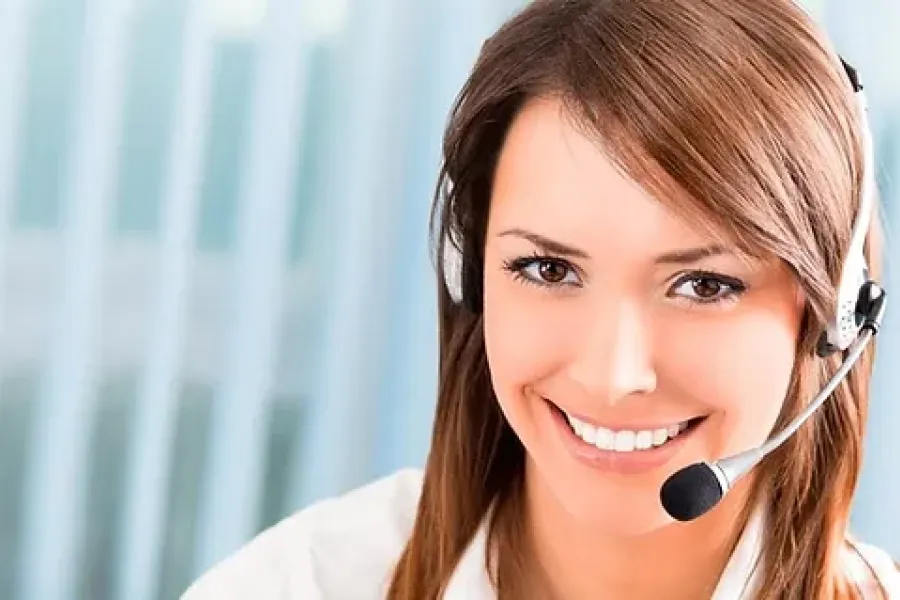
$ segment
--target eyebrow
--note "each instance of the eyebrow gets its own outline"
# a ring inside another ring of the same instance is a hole
[[[517,237],[528,241],[547,253],[560,256],[586,259],[590,257],[586,251],[521,228],[513,228],[499,232],[498,237]],[[675,264],[682,265],[695,263],[707,258],[723,255],[730,255],[735,254],[726,247],[720,244],[709,245],[675,250],[664,253],[656,257],[654,263],[662,265],[671,265]]]
[[[532,243],[543,251],[550,254],[561,256],[586,259],[590,257],[586,252],[578,248],[559,242],[536,233],[518,228],[514,228],[500,232],[499,237],[509,236],[522,238]]]
[[[658,264],[688,264],[695,263],[707,258],[723,255],[731,255],[734,253],[724,246],[719,244],[713,244],[711,245],[677,250],[664,253],[658,256],[654,261]]]

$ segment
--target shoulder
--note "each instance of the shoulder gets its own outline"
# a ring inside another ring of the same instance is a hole
[[[868,592],[865,598],[874,598],[883,597],[880,591],[886,592],[888,600],[900,599],[900,569],[897,562],[885,551],[879,547],[853,539],[850,543],[850,553],[851,557],[850,570],[858,584]]]
[[[383,588],[410,535],[421,490],[422,476],[420,470],[403,470],[339,497],[319,502],[291,516],[264,532],[203,575],[182,595],[182,600],[235,600],[247,598],[262,600],[339,600],[344,599],[365,600],[383,597]]]

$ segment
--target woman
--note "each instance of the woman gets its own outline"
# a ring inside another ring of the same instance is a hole
[[[387,598],[394,600],[509,598],[820,599],[887,598],[900,593],[896,568],[884,552],[848,538],[848,515],[861,464],[871,359],[871,347],[825,403],[788,440],[753,469],[706,515],[684,522],[673,521],[660,502],[660,489],[678,469],[757,447],[799,414],[841,364],[841,351],[824,358],[815,351],[834,309],[856,219],[869,231],[865,257],[877,275],[878,228],[859,214],[866,173],[863,130],[848,73],[807,16],[788,0],[538,0],[489,38],[454,110],[446,136],[436,215],[442,264],[439,396],[431,450],[423,475],[409,470],[301,512],[267,532],[206,576],[185,595],[186,600],[221,598]]]

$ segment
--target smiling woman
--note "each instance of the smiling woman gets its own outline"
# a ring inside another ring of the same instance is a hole
[[[877,289],[879,239],[868,132],[856,72],[837,57],[805,14],[789,0],[536,0],[487,41],[450,117],[435,215],[440,264],[440,381],[431,452],[423,475],[405,472],[304,512],[266,534],[196,586],[188,600],[211,599],[247,579],[296,598],[466,599],[583,598],[758,600],[840,600],[888,597],[900,589],[897,572],[884,552],[851,539],[847,521],[860,467],[872,356],[870,347],[830,397],[786,442],[739,479],[703,517],[676,523],[659,492],[675,473],[759,447],[803,413],[847,355],[854,357],[880,323],[881,309],[872,321],[863,291]]]

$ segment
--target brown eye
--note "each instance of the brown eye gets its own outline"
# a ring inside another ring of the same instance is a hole
[[[670,290],[668,295],[681,298],[699,304],[710,304],[735,299],[744,293],[747,288],[745,283],[738,279],[717,274],[702,272],[693,272],[685,275],[678,279]]]
[[[513,274],[514,278],[525,283],[552,288],[557,288],[575,286],[581,286],[581,281],[577,269],[565,260],[549,257],[532,256],[518,258],[504,262],[504,269]]]
[[[723,283],[710,278],[697,278],[691,282],[692,288],[694,293],[698,298],[707,299],[715,298],[721,294],[724,288]]]
[[[544,260],[538,263],[538,271],[541,279],[547,283],[554,284],[558,284],[565,280],[568,273],[568,268],[567,266],[556,261]]]

